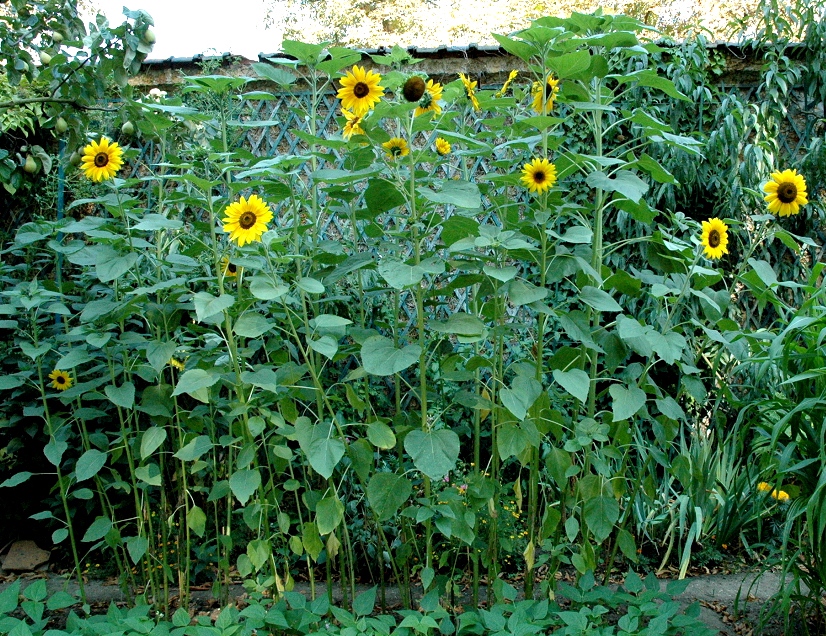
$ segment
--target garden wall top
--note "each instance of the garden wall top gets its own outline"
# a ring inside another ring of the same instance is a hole
[[[496,45],[478,45],[473,43],[466,46],[442,46],[434,48],[409,47],[408,51],[415,57],[423,60],[413,68],[437,79],[451,82],[459,72],[468,74],[482,86],[497,86],[503,84],[512,69],[525,70],[525,63]],[[171,57],[164,59],[149,59],[144,62],[140,73],[129,80],[131,84],[140,90],[148,91],[153,86],[173,93],[183,82],[183,76],[202,74],[203,62],[217,62],[220,66],[220,74],[257,77],[250,64],[275,57],[290,57],[279,53],[260,53],[257,60],[251,60],[228,53],[216,56]],[[736,44],[720,42],[708,45],[721,56],[723,71],[718,80],[727,85],[757,83],[762,62],[758,53],[751,47],[742,47]],[[369,56],[373,54],[388,54],[389,48],[363,50],[364,65],[369,68],[374,66]],[[662,43],[666,49],[676,45]]]

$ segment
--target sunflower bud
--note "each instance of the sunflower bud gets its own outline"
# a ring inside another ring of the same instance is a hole
[[[406,81],[402,90],[403,95],[408,102],[416,102],[420,100],[425,92],[425,82],[420,76],[413,76]]]

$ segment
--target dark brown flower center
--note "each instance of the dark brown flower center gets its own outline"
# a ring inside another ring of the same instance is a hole
[[[548,82],[545,86],[545,93],[546,101],[549,101],[553,99],[554,94],[555,90],[555,86]]]
[[[777,194],[778,198],[782,203],[787,204],[796,200],[798,192],[796,185],[791,182],[784,182],[778,186]]]
[[[401,146],[398,145],[394,145],[390,147],[390,151],[391,155],[395,156],[399,156],[402,154],[402,150]]]
[[[60,375],[59,375],[55,378],[55,382],[58,384],[64,384],[66,380],[64,376]]]
[[[416,102],[422,97],[425,91],[425,84],[421,77],[415,76],[408,79],[403,86],[403,95],[408,102]]]
[[[721,236],[718,230],[710,230],[708,237],[708,243],[710,248],[716,248],[720,245],[721,241]]]
[[[537,170],[534,174],[534,179],[535,183],[539,184],[543,183],[546,179],[546,175],[544,171],[542,170]]]
[[[353,93],[356,98],[363,98],[369,95],[370,89],[366,83],[362,82],[358,82],[353,88]]]
[[[235,264],[229,263],[227,267],[227,272],[231,274],[236,274],[237,272],[237,268]]]
[[[101,152],[96,155],[94,159],[94,163],[96,167],[105,167],[109,162],[109,157],[108,153]]]
[[[256,214],[251,211],[245,211],[239,218],[239,223],[240,227],[246,230],[252,228],[255,224],[257,220]]]

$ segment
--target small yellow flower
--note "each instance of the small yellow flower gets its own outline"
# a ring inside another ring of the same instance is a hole
[[[759,482],[757,486],[758,490],[762,492],[767,492],[771,490],[772,490],[772,486],[769,483],[765,482]]]
[[[797,174],[796,170],[787,170],[780,172],[775,172],[771,174],[772,179],[764,185],[763,191],[767,193],[765,200],[768,204],[769,211],[782,217],[798,214],[800,206],[808,203],[807,194],[807,187],[805,179],[802,175]]]
[[[552,75],[549,75],[544,85],[544,91],[543,86],[540,82],[535,82],[532,88],[532,92],[533,100],[532,107],[535,112],[539,114],[548,114],[553,108],[556,97],[559,91],[559,86],[560,80],[554,79]]]
[[[500,90],[495,93],[495,97],[503,97],[506,93],[510,85],[517,76],[519,72],[516,70],[512,70],[508,78]]]
[[[727,246],[728,242],[728,226],[718,218],[714,218],[702,222],[702,228],[701,243],[704,247],[704,253],[707,258],[712,259],[718,259],[728,252]]]
[[[347,120],[342,132],[342,136],[347,142],[354,135],[364,135],[365,133],[360,124],[364,116],[357,116],[349,110],[343,109],[342,113]]]
[[[440,137],[436,139],[435,144],[436,150],[438,154],[444,156],[450,153],[452,148],[450,143],[446,140]]]
[[[101,137],[100,142],[93,141],[84,148],[81,168],[87,178],[97,182],[113,178],[123,164],[123,149],[115,142],[111,142],[107,137]]]
[[[414,112],[414,116],[418,116],[431,111],[437,116],[441,114],[442,110],[438,102],[441,101],[443,89],[440,83],[428,80],[425,86],[425,90],[419,101],[419,105]]]
[[[358,116],[362,116],[374,108],[380,100],[384,90],[379,84],[382,78],[379,74],[372,71],[367,71],[362,67],[356,65],[340,80],[341,86],[337,93],[337,97],[341,99],[343,108],[351,111]]]
[[[530,192],[534,192],[540,194],[551,188],[557,180],[555,165],[551,163],[546,159],[541,159],[537,158],[532,161],[525,164],[523,168],[523,175],[521,179]]]
[[[223,231],[230,233],[230,240],[234,240],[242,248],[244,244],[262,240],[261,236],[267,229],[267,225],[273,218],[272,210],[258,195],[251,195],[247,201],[242,195],[239,201],[229,205],[223,213],[227,216],[223,220]]]
[[[184,361],[180,361],[173,357],[172,359],[171,357],[168,364],[172,367],[180,371],[183,371],[185,367],[185,363]]]
[[[475,94],[475,90],[477,85],[477,81],[472,81],[461,72],[459,76],[464,86],[468,98],[471,102],[475,112],[479,112],[481,109],[477,98]]]
[[[55,369],[48,376],[52,381],[50,386],[59,391],[64,391],[72,386],[72,381],[68,373],[64,371]]]
[[[780,502],[787,502],[791,497],[784,491],[772,490],[771,497],[775,499]]]
[[[387,157],[392,159],[409,155],[409,148],[406,141],[403,139],[398,137],[394,137],[382,144],[386,151]]]

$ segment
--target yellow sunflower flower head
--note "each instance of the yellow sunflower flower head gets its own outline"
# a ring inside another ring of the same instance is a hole
[[[224,278],[233,277],[237,277],[240,268],[230,262],[229,258],[226,257],[222,259],[221,266],[222,274]]]
[[[537,158],[532,161],[525,164],[523,168],[521,180],[530,192],[540,194],[551,188],[557,180],[557,174],[555,165],[551,163],[546,159]]]
[[[113,178],[123,165],[123,149],[115,142],[111,142],[107,137],[101,137],[99,141],[93,141],[84,148],[81,167],[84,174],[88,179],[98,182]]]
[[[728,252],[727,246],[728,242],[728,226],[718,218],[714,218],[702,222],[702,228],[701,243],[704,248],[704,255],[710,259],[718,259]]]
[[[802,175],[797,174],[796,170],[786,170],[772,173],[770,181],[765,184],[763,189],[767,194],[765,200],[768,204],[768,211],[782,217],[798,214],[800,206],[808,203],[807,194],[807,185],[805,179]]]
[[[392,159],[409,155],[409,148],[407,143],[403,138],[395,137],[382,144],[386,151],[386,156]]]
[[[185,368],[185,362],[172,357],[170,359],[168,365],[179,371],[183,371]]]
[[[267,229],[267,224],[273,220],[273,212],[262,199],[256,195],[251,195],[247,201],[243,196],[236,202],[229,205],[224,211],[226,218],[222,219],[224,232],[230,233],[230,240],[236,241],[240,248],[245,244],[261,240],[261,236]]]
[[[342,132],[342,137],[348,142],[353,135],[364,135],[365,133],[360,124],[364,116],[356,116],[353,112],[343,109],[342,112],[346,120],[346,122]]]
[[[555,100],[559,91],[559,86],[560,80],[554,78],[553,75],[549,75],[544,85],[544,91],[543,86],[540,82],[535,82],[532,89],[532,94],[533,98],[532,107],[535,112],[539,114],[548,114],[553,108]]]
[[[458,74],[464,86],[466,94],[476,112],[480,112],[481,108],[479,102],[475,94],[475,90],[477,85],[477,81],[472,81],[462,73]]]
[[[435,144],[436,150],[439,155],[444,156],[451,152],[451,145],[448,141],[440,137],[435,140]]]
[[[381,78],[379,74],[356,65],[340,80],[341,86],[336,95],[342,102],[342,108],[349,110],[356,116],[362,116],[372,110],[379,101],[385,88],[379,85]]]
[[[443,88],[441,84],[429,79],[425,85],[425,89],[419,100],[419,104],[414,113],[415,116],[419,116],[425,113],[433,111],[436,116],[441,115],[442,109],[438,102],[442,97]]]
[[[64,371],[55,369],[48,376],[52,381],[50,384],[51,387],[59,391],[64,391],[72,386],[72,380],[68,373]]]

